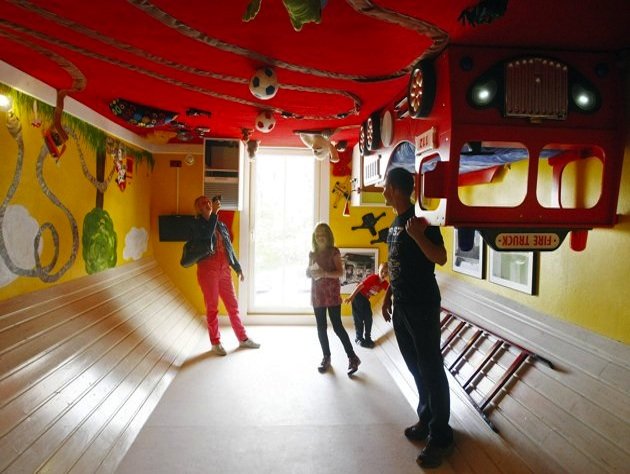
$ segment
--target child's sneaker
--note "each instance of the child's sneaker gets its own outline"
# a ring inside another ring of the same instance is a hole
[[[369,348],[373,348],[375,345],[374,341],[370,338],[368,337],[363,340],[362,340],[360,344],[362,347]]]
[[[330,356],[324,356],[317,370],[321,373],[325,373],[331,366],[331,360]]]
[[[347,373],[349,377],[350,376],[357,372],[359,366],[361,362],[359,358],[355,355],[353,355],[349,357],[349,364]]]

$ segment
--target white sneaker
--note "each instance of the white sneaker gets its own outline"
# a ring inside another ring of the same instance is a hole
[[[241,348],[250,348],[255,349],[260,348],[260,344],[255,342],[250,338],[248,338],[248,339],[244,341],[240,341],[239,346]]]
[[[212,345],[211,351],[216,354],[221,356],[225,356],[227,354],[223,346],[219,343],[220,344]]]

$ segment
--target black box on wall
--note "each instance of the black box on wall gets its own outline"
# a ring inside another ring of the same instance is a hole
[[[187,241],[191,238],[191,234],[195,217],[194,215],[182,215],[176,214],[174,215],[164,215],[158,216],[159,232],[159,240],[161,241],[182,242]]]

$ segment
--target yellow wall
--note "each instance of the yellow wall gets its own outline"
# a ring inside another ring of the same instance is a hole
[[[40,129],[32,126],[33,110],[18,110],[24,142],[24,160],[16,193],[7,204],[11,206],[24,206],[40,227],[47,221],[53,225],[59,236],[59,255],[56,265],[47,273],[60,276],[50,283],[33,276],[20,276],[0,288],[0,300],[46,287],[86,275],[85,263],[82,256],[81,238],[84,216],[95,207],[97,193],[95,188],[82,173],[79,149],[81,150],[90,174],[95,175],[96,154],[90,147],[71,138],[67,143],[67,149],[57,162],[48,154],[43,162],[43,175],[47,186],[76,221],[79,234],[79,246],[75,261],[66,271],[62,270],[72,253],[72,238],[70,221],[66,214],[46,196],[36,177],[38,156],[43,144],[42,132],[49,124],[44,122]],[[104,196],[104,208],[112,219],[117,237],[117,265],[124,264],[123,253],[126,235],[132,227],[143,228],[149,233],[149,197],[151,192],[150,171],[147,163],[136,163],[133,175],[124,192],[120,191],[115,181],[111,182]],[[0,199],[5,200],[17,171],[17,144],[7,130],[7,114],[0,111]],[[43,231],[42,267],[50,264],[55,253],[51,231]],[[113,166],[113,158],[106,157],[106,174]],[[5,240],[16,231],[4,227]],[[153,254],[149,245],[143,256]]]
[[[388,214],[379,219],[375,227],[377,231],[389,226],[393,219],[394,215],[391,208],[382,206],[370,206],[350,207],[350,216],[343,216],[343,210],[344,204],[341,199],[336,208],[333,207],[333,202],[331,201],[329,218],[329,222],[334,234],[336,246],[340,248],[378,248],[379,263],[387,261],[387,247],[385,243],[370,244],[370,240],[376,240],[378,236],[372,236],[368,230],[364,229],[358,229],[353,231],[350,227],[361,225],[363,215],[372,212],[376,217],[384,211]],[[379,310],[384,293],[382,292],[371,299],[373,306]],[[342,315],[351,315],[352,313],[350,305],[342,304]],[[335,181],[339,181],[339,177],[330,176],[331,186],[330,193],[331,197]],[[374,201],[382,200],[382,196],[374,195]]]
[[[202,296],[196,281],[195,272],[196,266],[185,269],[179,265],[183,243],[179,242],[159,242],[158,216],[174,214],[194,214],[193,201],[202,192],[203,166],[202,160],[198,157],[192,166],[184,165],[180,168],[170,168],[170,160],[184,160],[185,155],[165,155],[155,154],[155,165],[152,177],[152,186],[154,191],[151,197],[151,239],[157,261],[200,314],[204,313]],[[179,179],[179,200],[177,196],[177,185]]]
[[[196,266],[185,268],[181,267],[179,263],[183,246],[183,242],[160,242],[158,230],[158,216],[174,214],[194,214],[194,199],[203,193],[203,167],[202,146],[199,145],[199,155],[195,155],[195,163],[190,166],[184,164],[179,168],[171,167],[169,163],[173,160],[184,162],[185,154],[155,154],[156,162],[152,176],[152,186],[154,190],[151,199],[151,238],[155,252],[155,258],[192,305],[196,308],[199,314],[206,314],[202,295],[196,280]],[[238,258],[239,254],[239,212],[235,212],[232,228],[233,234],[233,244]],[[221,302],[218,310],[220,314],[226,314],[225,308]],[[238,292],[238,279],[232,271],[235,288]],[[179,199],[177,195],[177,184],[179,180]]]

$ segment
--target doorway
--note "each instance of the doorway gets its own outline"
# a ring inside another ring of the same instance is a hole
[[[320,189],[327,189],[327,166],[314,159],[311,150],[274,148],[260,148],[250,165],[249,222],[250,227],[248,313],[255,314],[303,314],[312,312],[310,300],[310,280],[305,275],[314,224],[321,219],[320,210],[325,208],[321,203]]]

